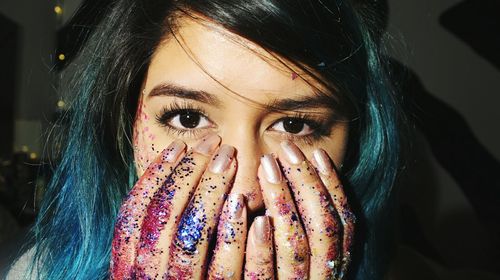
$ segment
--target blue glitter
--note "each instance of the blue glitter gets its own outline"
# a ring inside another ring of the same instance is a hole
[[[226,224],[224,225],[225,229],[224,237],[224,241],[226,244],[230,244],[235,241],[236,232],[233,226],[229,224]]]
[[[202,211],[201,208],[197,209],[191,205],[187,211],[183,216],[180,223],[177,233],[177,245],[181,248],[186,252],[191,253],[195,253],[197,250],[197,245],[201,239],[203,230],[206,224],[206,215],[199,212],[198,209]],[[202,214],[202,217],[197,216],[200,214]]]

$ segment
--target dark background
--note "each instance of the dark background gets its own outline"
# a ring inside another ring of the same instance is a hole
[[[500,180],[500,108],[500,0],[412,0],[368,1],[356,0],[360,6],[370,5],[377,8],[382,22],[386,22],[387,32],[381,39],[392,59],[390,69],[397,81],[408,118],[415,132],[410,135],[409,153],[398,183],[400,200],[397,231],[399,242],[392,274],[407,279],[495,279],[500,267]],[[35,216],[39,196],[51,174],[44,155],[46,138],[52,121],[65,109],[64,98],[58,95],[60,71],[69,62],[91,28],[91,24],[108,1],[76,0],[57,1],[1,0],[0,5],[0,122],[1,126],[0,149],[0,268],[14,254]],[[74,12],[83,1],[87,7],[72,20]],[[55,6],[61,7],[61,13],[56,13]]]

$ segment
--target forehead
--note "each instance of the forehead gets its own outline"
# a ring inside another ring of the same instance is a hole
[[[215,94],[236,92],[240,96],[260,103],[283,96],[288,98],[310,96],[315,90],[310,84],[319,87],[315,82],[306,75],[302,75],[298,69],[290,63],[283,64],[283,60],[275,56],[253,43],[226,30],[219,26],[206,21],[199,21],[182,17],[179,21],[177,30],[160,44],[153,56],[148,71],[145,87],[147,91],[161,83],[170,83],[190,88],[203,90]],[[293,72],[299,73],[302,78],[294,78]],[[227,96],[235,96],[233,93]]]

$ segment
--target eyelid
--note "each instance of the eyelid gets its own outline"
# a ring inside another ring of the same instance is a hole
[[[174,114],[173,113],[173,117],[171,117],[169,123],[165,123],[168,125],[173,127],[177,129],[186,130],[202,129],[210,127],[212,123],[206,116],[199,114],[201,115],[200,117],[205,120],[208,124],[207,124],[204,126],[196,128],[181,128],[182,124],[180,124],[180,116],[182,113],[183,112],[178,112]],[[173,122],[179,122],[179,125],[175,125],[170,123]]]
[[[217,128],[217,124],[212,121],[204,109],[195,103],[184,101],[181,103],[177,102],[173,102],[165,106],[156,117],[156,121],[167,130],[168,133],[186,137],[197,137],[205,133],[210,129]],[[308,144],[314,144],[314,141],[318,141],[324,137],[330,134],[332,126],[335,121],[330,117],[319,116],[315,114],[300,112],[293,112],[290,114],[282,117],[272,123],[266,130],[270,130],[274,125],[287,119],[299,119],[314,130],[310,133],[305,135],[299,135],[273,130],[270,131],[278,133],[285,139],[297,142],[301,142]],[[198,113],[208,120],[212,125],[204,128],[180,129],[172,126],[166,121],[175,115],[186,111],[190,111]]]
[[[327,137],[331,134],[331,130],[335,121],[333,116],[320,116],[316,114],[307,113],[303,112],[292,112],[291,114],[283,116],[271,124],[267,129],[274,133],[279,134],[283,140],[288,140],[297,143],[301,143],[305,145],[312,145],[318,142],[323,140],[323,138]],[[277,123],[289,118],[294,119],[298,119],[302,121],[313,129],[313,131],[306,135],[300,135],[283,132],[278,131],[270,129]]]
[[[156,117],[157,122],[160,124],[165,126],[167,122],[166,121],[176,115],[185,112],[189,111],[190,112],[194,112],[200,114],[212,123],[214,123],[208,116],[208,115],[204,109],[193,104],[186,102],[181,103],[173,102],[164,107],[161,111]]]
[[[158,124],[166,129],[166,133],[186,138],[193,138],[197,139],[201,137],[206,134],[207,130],[212,129],[217,126],[208,116],[208,115],[204,109],[189,102],[185,101],[181,103],[175,102],[171,103],[165,106],[156,117],[156,121]],[[202,128],[184,129],[179,128],[172,126],[167,121],[176,115],[187,111],[198,113],[208,120],[211,124],[211,126]]]
[[[310,130],[304,133],[290,133],[285,131],[283,123],[286,119],[293,119],[291,118],[283,118],[273,123],[270,128],[273,128],[274,131],[278,131],[284,133],[291,134],[295,136],[306,136],[310,134],[314,133],[315,127],[314,129],[313,125],[309,124],[307,120],[301,119],[300,120],[304,123],[305,129]],[[275,127],[279,125],[277,124],[281,124],[281,128],[283,128],[283,130],[279,130]]]

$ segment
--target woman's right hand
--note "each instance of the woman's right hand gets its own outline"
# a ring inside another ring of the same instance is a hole
[[[112,279],[183,279],[190,278],[199,279],[205,272],[208,244],[215,230],[221,212],[234,231],[245,231],[240,236],[246,236],[246,212],[241,195],[226,197],[230,189],[237,165],[234,155],[235,149],[227,144],[219,147],[220,139],[217,135],[207,135],[191,151],[185,152],[186,145],[180,141],[175,141],[158,156],[145,172],[130,192],[119,211],[112,243],[112,257],[110,273]],[[232,260],[236,265],[243,266],[243,252],[236,254]],[[245,240],[239,240],[236,242],[244,244]]]

